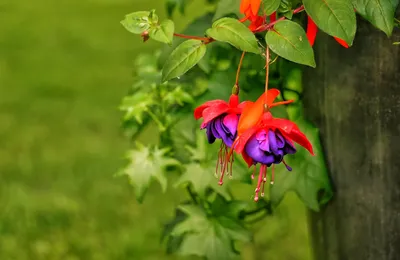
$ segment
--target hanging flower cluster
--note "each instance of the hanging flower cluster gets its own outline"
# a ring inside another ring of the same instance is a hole
[[[209,144],[213,143],[218,139],[222,140],[216,165],[216,173],[220,175],[219,185],[223,184],[224,174],[232,175],[233,152],[240,154],[246,162],[249,168],[253,166],[255,172],[258,163],[260,166],[254,200],[259,201],[259,192],[264,197],[264,187],[267,180],[267,170],[271,167],[271,185],[274,181],[274,166],[283,162],[289,172],[293,169],[285,163],[285,155],[296,153],[295,143],[301,145],[313,155],[313,149],[311,143],[294,122],[286,119],[276,118],[271,114],[270,109],[275,106],[289,104],[293,100],[273,103],[281,92],[276,89],[269,89],[266,82],[266,89],[256,102],[246,101],[240,103],[238,93],[239,86],[235,85],[233,93],[227,102],[223,100],[214,100],[205,102],[194,110],[194,119],[203,119],[200,129],[205,129]],[[250,21],[249,29],[256,32],[259,27],[266,24],[266,15],[259,15],[261,0],[242,0],[240,10],[244,17],[241,22]],[[318,29],[314,22],[308,17],[307,37],[312,46]],[[271,25],[276,19],[276,12],[269,17]],[[343,40],[335,39],[344,46],[348,47]],[[267,57],[266,69],[268,70],[268,64],[269,57]],[[241,70],[239,65],[238,72]],[[254,171],[252,177],[254,179]]]
[[[219,184],[223,185],[223,178],[225,174],[232,175],[233,152],[240,154],[250,167],[260,164],[260,169],[257,186],[255,193],[255,201],[259,200],[259,191],[264,196],[264,184],[267,180],[267,168],[271,167],[273,172],[276,164],[283,163],[290,172],[292,168],[285,163],[284,156],[288,154],[293,154],[297,152],[294,143],[298,143],[313,154],[312,146],[308,139],[300,130],[294,122],[286,119],[274,118],[269,110],[272,107],[291,103],[292,100],[274,103],[274,101],[280,93],[278,89],[268,89],[256,102],[246,101],[239,104],[239,98],[237,94],[232,94],[228,103],[222,100],[217,100],[209,101],[198,107],[194,110],[194,115],[196,119],[204,118],[200,128],[206,129],[209,144],[214,143],[216,139],[221,139],[221,147],[218,156],[216,171],[220,174],[220,179]],[[272,174],[271,183],[274,181],[274,174]]]

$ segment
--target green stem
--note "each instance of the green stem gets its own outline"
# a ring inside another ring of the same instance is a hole
[[[166,131],[166,129],[162,122],[159,119],[152,111],[148,110],[147,112],[149,115],[154,121],[158,126],[161,132],[162,132]]]

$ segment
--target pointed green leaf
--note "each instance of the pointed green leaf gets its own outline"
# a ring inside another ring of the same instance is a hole
[[[277,166],[277,171],[275,174],[275,181],[270,190],[270,197],[272,204],[277,205],[288,191],[294,191],[309,208],[318,211],[319,209],[319,205],[328,202],[332,196],[332,191],[328,176],[327,170],[322,149],[320,143],[318,130],[310,124],[301,119],[296,122],[304,134],[308,137],[314,148],[315,156],[310,155],[304,148],[298,148],[297,154],[285,156],[285,162],[293,168],[289,173],[283,165]]]
[[[125,19],[120,22],[129,32],[136,34],[140,34],[149,29],[151,25],[149,18],[150,12],[148,11],[139,11],[127,15],[126,14]]]
[[[353,5],[352,6],[351,0],[303,0],[304,7],[307,13],[313,20],[321,30],[332,36],[342,39],[347,42],[349,46],[351,46],[355,35],[356,29],[356,18]]]
[[[159,25],[153,28],[150,28],[149,33],[149,37],[157,41],[169,44],[172,44],[172,42],[174,31],[174,25],[173,21],[169,20],[165,20]]]
[[[197,163],[193,163],[186,165],[186,169],[184,174],[177,181],[176,185],[188,184],[192,184],[193,188],[201,197],[205,197],[206,188],[212,188],[216,192],[222,195],[225,199],[229,200],[231,198],[227,190],[228,185],[221,185],[223,186],[218,185],[218,179],[215,175],[215,166],[202,166]]]
[[[179,207],[187,216],[185,220],[177,224],[172,232],[174,236],[185,234],[184,239],[178,252],[183,255],[192,255],[203,256],[209,259],[217,259],[222,260],[227,259],[235,259],[236,256],[231,247],[233,240],[247,242],[250,238],[249,232],[235,219],[224,216],[215,217],[213,213],[207,215],[202,208],[192,205],[183,205]]]
[[[315,63],[313,50],[310,44],[302,27],[298,24],[294,22],[288,20],[284,20],[275,24],[274,29],[267,32],[265,39],[270,49],[278,55],[288,60],[313,67],[315,67]]]
[[[264,6],[264,14],[268,16],[270,15],[278,9],[281,3],[281,0],[263,0],[263,5],[261,6]]]
[[[390,0],[353,0],[353,4],[358,13],[373,24],[373,25],[387,34],[389,37],[392,33],[394,25],[394,16],[395,10],[393,2]]]
[[[181,76],[198,63],[202,58],[206,52],[206,46],[202,41],[190,39],[186,41],[181,44],[173,51],[164,65],[162,71],[162,83],[173,78]]]
[[[164,174],[164,171],[167,166],[177,165],[180,163],[172,158],[165,156],[169,149],[161,149],[155,148],[152,152],[148,147],[138,144],[137,149],[129,151],[127,157],[131,162],[118,175],[128,175],[130,182],[135,189],[136,197],[139,202],[142,202],[145,194],[149,186],[152,179],[156,179],[160,184],[163,191],[165,191],[167,187],[167,179]]]
[[[151,93],[139,92],[137,92],[133,95],[127,96],[123,98],[122,102],[119,108],[120,108],[120,110],[125,111],[124,120],[129,120],[133,118],[138,122],[136,123],[142,124],[144,115],[147,111],[151,110],[151,106],[155,104],[155,100],[152,95]]]
[[[236,19],[230,18],[222,18],[213,23],[212,28],[208,29],[206,32],[207,35],[218,41],[226,42],[232,45],[240,50],[253,53],[260,54],[260,49],[259,49],[257,40],[253,33],[243,24]]]

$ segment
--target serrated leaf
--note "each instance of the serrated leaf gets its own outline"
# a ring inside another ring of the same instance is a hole
[[[278,55],[290,61],[310,66],[315,68],[315,63],[313,50],[302,27],[298,24],[294,22],[288,20],[284,20],[275,24],[274,29],[267,32],[265,39],[270,49]]]
[[[350,47],[352,45],[356,30],[356,18],[353,6],[350,0],[303,0],[304,7],[307,13],[317,25],[321,30],[332,36],[342,39],[347,42]]]
[[[174,25],[173,21],[169,20],[165,20],[159,25],[150,29],[149,32],[149,37],[154,40],[165,43],[170,44],[172,44],[173,37],[174,31]]]
[[[392,33],[394,25],[394,16],[395,10],[393,2],[390,0],[353,0],[353,4],[358,13],[373,24],[376,27],[386,33],[387,36],[390,36]]]
[[[131,150],[127,153],[127,159],[131,161],[129,163],[118,175],[128,175],[130,182],[135,189],[136,197],[139,202],[142,202],[145,194],[149,186],[152,179],[156,179],[160,184],[163,191],[165,191],[167,187],[167,179],[165,176],[164,171],[166,167],[175,165],[179,165],[179,162],[174,159],[170,157],[166,156],[168,149],[162,149],[154,148],[154,150],[150,150],[150,148],[139,144],[137,144],[137,149]]]
[[[230,14],[234,14],[239,18],[241,15],[239,11],[240,8],[239,8],[241,1],[242,0],[220,0],[218,3],[213,19],[213,21],[214,21]],[[275,1],[277,0],[273,0]]]
[[[173,51],[164,65],[162,71],[162,82],[181,76],[189,70],[199,62],[206,52],[206,46],[202,41],[190,39],[186,41],[181,44]]]
[[[203,209],[192,205],[188,205],[184,206],[179,206],[180,209],[187,214],[187,218],[182,222],[176,225],[172,233],[174,236],[186,234],[179,250],[180,254],[185,255],[192,255],[203,256],[209,259],[232,259],[236,256],[232,250],[231,244],[234,240],[247,242],[250,238],[250,234],[238,221],[228,217],[212,217],[215,214],[207,215]]]
[[[228,200],[232,199],[227,190],[228,185],[224,185],[220,186],[218,184],[218,179],[215,175],[215,167],[209,166],[202,166],[197,163],[193,163],[186,165],[184,174],[180,177],[176,183],[176,185],[188,184],[190,183],[195,191],[200,195],[198,196],[204,197],[207,188],[212,188],[216,192],[220,194]]]
[[[149,29],[151,25],[149,19],[150,12],[148,11],[139,11],[137,12],[131,13],[126,15],[124,21],[123,19],[120,23],[130,32],[136,34],[140,34]]]
[[[320,204],[323,204],[330,200],[332,196],[332,191],[328,176],[327,170],[322,149],[320,143],[318,130],[310,124],[302,119],[296,122],[301,130],[303,131],[313,145],[315,156],[311,156],[305,149],[299,148],[296,154],[285,156],[285,162],[293,168],[292,172],[287,171],[285,167],[279,165],[280,170],[275,173],[275,181],[270,190],[270,198],[273,204],[276,205],[280,203],[287,191],[294,191],[306,205],[307,207],[318,212]],[[322,197],[319,198],[319,192],[323,190]]]
[[[270,15],[278,9],[281,3],[281,0],[263,0],[263,5],[260,5],[264,7],[264,14],[268,16]]]
[[[129,120],[133,118],[138,122],[136,123],[142,124],[143,122],[143,117],[146,112],[155,104],[151,94],[143,92],[137,92],[133,95],[132,95],[124,97],[120,106],[120,110],[125,112],[124,119],[125,120]]]
[[[221,18],[213,23],[212,28],[208,29],[206,32],[207,35],[218,41],[226,42],[239,49],[240,50],[253,53],[260,54],[260,49],[259,49],[257,40],[253,33],[243,24],[236,19],[230,18]]]

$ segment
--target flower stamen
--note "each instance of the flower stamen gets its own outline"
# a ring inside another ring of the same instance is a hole
[[[292,171],[292,167],[291,167],[288,165],[287,164],[284,160],[282,160],[283,164],[284,164],[288,171]]]
[[[258,194],[261,189],[261,185],[263,182],[264,173],[266,172],[266,168],[267,166],[263,164],[263,165],[260,166],[260,170],[258,179],[257,186],[255,190],[255,194],[254,201],[258,202],[259,198]]]
[[[262,186],[261,197],[265,197],[264,196],[265,192],[264,194],[265,183],[267,180],[267,173],[268,167],[265,167],[265,170],[263,174],[263,179]]]

